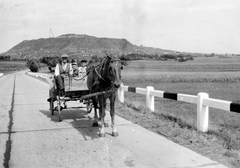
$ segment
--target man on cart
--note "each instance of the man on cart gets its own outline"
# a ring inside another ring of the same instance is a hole
[[[69,63],[68,59],[68,55],[66,54],[61,55],[62,61],[56,65],[54,76],[55,76],[56,83],[57,89],[58,89],[60,98],[64,96],[65,96],[64,79],[65,76],[69,76],[73,74],[73,71],[71,63]]]
[[[68,76],[73,74],[73,71],[71,63],[70,64],[68,60],[68,56],[67,54],[63,54],[61,57],[61,61],[56,65],[54,75],[53,81],[52,79],[47,79],[49,84],[49,98],[46,100],[49,102],[54,101],[56,100],[56,96],[59,95],[61,100],[65,96],[64,79],[65,76]],[[65,102],[63,102],[63,105],[66,106]],[[56,86],[56,88],[55,89],[54,82]]]

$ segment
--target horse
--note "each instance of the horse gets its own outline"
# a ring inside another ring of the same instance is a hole
[[[93,103],[95,113],[94,114],[94,121],[93,126],[98,126],[98,122],[99,118],[98,119],[97,110],[99,104],[99,114],[101,122],[100,127],[99,136],[101,137],[105,137],[105,133],[104,128],[106,123],[105,122],[104,118],[105,118],[106,100],[109,99],[110,101],[110,114],[111,118],[112,136],[116,137],[117,135],[118,137],[118,132],[116,128],[115,127],[115,101],[117,93],[117,90],[120,86],[122,64],[120,59],[118,57],[111,55],[107,55],[99,64],[94,66],[89,70],[87,78],[87,86],[90,92],[90,93],[105,92],[105,94],[98,95],[91,98]]]

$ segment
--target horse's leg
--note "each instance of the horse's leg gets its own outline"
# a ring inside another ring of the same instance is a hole
[[[97,103],[96,98],[92,98],[94,109],[94,123],[93,121],[92,127],[97,127],[100,125],[98,123],[99,119],[97,113]]]
[[[114,95],[113,94],[110,98],[110,110],[111,122],[112,132],[112,136],[116,137],[117,136],[119,135],[117,129],[115,127],[115,108],[114,108],[116,96]]]
[[[103,101],[104,111],[104,127],[109,127],[109,124],[106,122],[105,121],[106,109],[107,103],[106,102],[107,98],[105,97],[103,97]]]
[[[104,126],[105,128],[104,124],[105,112],[105,107],[104,102],[106,105],[106,100],[102,97],[104,96],[99,96],[99,101],[100,109],[99,110],[101,119],[101,123],[99,135],[101,137],[105,137],[105,131]]]

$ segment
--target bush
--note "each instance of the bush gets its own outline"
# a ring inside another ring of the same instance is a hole
[[[59,60],[55,58],[56,59],[50,59],[48,63],[48,66],[53,67],[55,67],[59,62]]]
[[[187,58],[181,57],[178,59],[178,62],[186,62],[187,60]]]
[[[38,72],[39,68],[40,68],[40,64],[38,60],[36,59],[29,59],[31,60],[27,60],[27,64],[26,65],[31,71],[32,72]]]
[[[10,61],[12,59],[10,58],[12,57],[8,56],[1,55],[0,57],[0,61]]]

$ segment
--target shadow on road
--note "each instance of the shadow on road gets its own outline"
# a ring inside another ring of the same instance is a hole
[[[87,112],[78,108],[72,108],[70,109],[64,109],[61,111],[61,115],[63,122],[64,120],[75,119],[81,119],[88,118],[87,114],[88,114]],[[56,111],[54,111],[54,115],[51,114],[50,110],[40,110],[40,112],[47,116],[47,117],[51,119],[51,121],[56,122],[58,122],[58,112]]]
[[[79,133],[83,136],[84,140],[88,140],[92,139],[99,138],[98,134],[99,128],[97,127],[92,127],[93,120],[94,119],[90,117],[86,111],[78,108],[72,108],[68,109],[63,109],[61,112],[62,122],[58,122],[58,112],[56,111],[54,111],[54,115],[51,114],[50,110],[39,110],[40,112],[49,118],[54,122],[59,123],[59,124],[63,122],[71,124],[72,127],[79,131]]]

